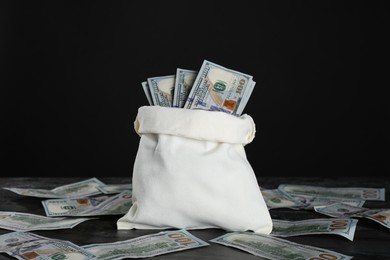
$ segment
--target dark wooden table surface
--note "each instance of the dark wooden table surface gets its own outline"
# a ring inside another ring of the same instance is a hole
[[[310,235],[290,237],[284,239],[298,243],[324,248],[352,256],[354,260],[362,259],[376,259],[381,260],[390,258],[390,229],[368,219],[359,219],[355,233],[354,240],[350,241],[338,235]],[[71,229],[66,229],[43,231],[30,231],[46,237],[68,240],[80,246],[89,244],[111,242],[129,239],[148,234],[160,232],[162,230],[116,230],[116,221],[121,216],[101,216],[97,219],[91,220],[82,223]],[[363,207],[376,208],[390,208],[390,179],[372,178],[341,178],[333,177],[329,178],[309,177],[261,177],[257,179],[262,188],[276,188],[280,184],[301,184],[334,187],[369,187],[386,189],[386,202],[367,201]],[[236,259],[244,260],[255,259],[264,259],[239,250],[210,242],[210,246],[153,257],[153,259],[170,259],[174,260],[187,259],[231,260]],[[0,189],[0,211],[11,211],[38,214],[46,217],[40,198],[22,196],[4,189]],[[0,178],[2,187],[37,188],[49,189],[87,179],[79,177],[58,178],[30,177],[17,177],[15,178]],[[270,209],[271,216],[276,219],[295,220],[325,217],[317,212],[306,210],[279,209]],[[207,229],[205,230],[191,230],[190,233],[206,241],[226,233],[220,229]],[[107,184],[131,183],[131,178],[124,178],[115,177],[111,178],[97,178]],[[0,253],[0,259],[15,259],[4,253]],[[11,231],[0,228],[0,235]]]

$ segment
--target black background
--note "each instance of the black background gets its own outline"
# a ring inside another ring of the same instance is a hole
[[[108,176],[131,176],[139,139],[132,127],[138,107],[148,104],[140,83],[148,77],[175,74],[176,68],[199,69],[204,59],[252,75],[257,84],[244,112],[252,116],[257,126],[256,139],[245,147],[248,158],[258,176],[387,176],[389,172],[389,97],[386,93],[388,68],[386,59],[389,10],[382,1],[239,1],[101,1],[2,1],[0,5],[1,105],[0,166],[1,176]]]

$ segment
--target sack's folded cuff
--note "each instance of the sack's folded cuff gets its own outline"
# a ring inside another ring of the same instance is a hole
[[[147,134],[162,134],[179,136],[192,139],[210,141],[245,145],[249,143],[254,139],[256,130],[254,122],[250,115],[245,114],[239,117],[227,113],[216,111],[212,111],[174,108],[157,106],[143,106],[139,108],[137,117],[134,123],[134,127],[138,135]]]

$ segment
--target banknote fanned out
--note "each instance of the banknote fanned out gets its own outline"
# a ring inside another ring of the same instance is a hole
[[[174,88],[173,107],[177,107],[181,108],[185,106],[184,105],[187,99],[192,87],[198,73],[197,71],[184,69],[180,68],[177,68],[176,75],[175,85]]]
[[[250,96],[256,83],[253,81],[253,77],[250,75],[226,68],[207,60],[204,60],[185,104],[183,108],[196,109],[202,109],[207,110],[220,111],[235,115],[240,115]]]
[[[173,90],[175,82],[175,75],[167,75],[169,76],[164,76],[152,77],[147,79],[148,84],[151,94],[153,102],[156,105],[168,107],[172,107],[173,97]]]
[[[141,81],[141,84],[147,98],[149,105],[154,105],[151,92],[147,81],[143,81],[142,83]]]

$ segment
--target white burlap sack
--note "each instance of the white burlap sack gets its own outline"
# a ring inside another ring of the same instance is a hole
[[[255,135],[255,125],[251,117],[247,114],[238,117],[222,112],[162,107],[158,106],[144,106],[139,108],[134,125],[136,131],[141,137],[134,165],[132,181],[133,187],[133,204],[127,213],[117,221],[117,229],[166,229],[170,228],[189,229],[221,228],[227,231],[252,231],[265,234],[269,234],[272,230],[272,221],[258,184],[256,177],[250,164],[247,159],[244,146],[252,141]]]

